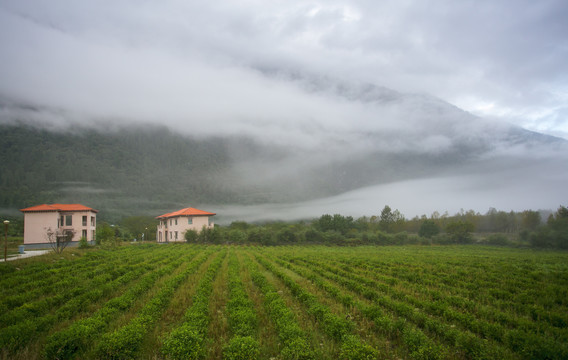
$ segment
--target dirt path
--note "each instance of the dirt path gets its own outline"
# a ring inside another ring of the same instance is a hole
[[[37,250],[33,251],[26,251],[22,254],[18,254],[9,256],[6,261],[10,261],[23,258],[41,255],[48,253],[51,250]],[[0,262],[4,262],[3,256],[0,260]]]

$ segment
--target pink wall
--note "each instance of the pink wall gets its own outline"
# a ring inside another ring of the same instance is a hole
[[[63,224],[62,229],[71,229],[75,230],[75,235],[72,241],[78,241],[85,234],[88,242],[94,240],[94,233],[96,229],[96,213],[89,211],[81,211],[65,212],[51,211],[49,212],[26,212],[24,215],[24,244],[36,244],[49,242],[46,235],[48,229],[56,230],[58,227],[58,220],[61,216],[72,215],[72,226],[66,226]],[[86,225],[83,225],[83,216],[86,216]],[[91,222],[91,217],[94,217],[94,223]]]

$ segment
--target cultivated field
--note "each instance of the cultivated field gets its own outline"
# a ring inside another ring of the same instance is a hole
[[[106,250],[68,250],[61,256],[52,255],[0,264],[0,337],[1,357],[5,359],[97,359],[101,358],[134,359],[428,359],[564,359],[568,358],[568,253],[471,246],[329,247],[249,247],[141,244]]]

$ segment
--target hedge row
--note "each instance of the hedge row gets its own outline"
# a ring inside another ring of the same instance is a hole
[[[219,270],[226,255],[226,251],[223,251],[211,264],[204,276],[202,276],[195,294],[192,299],[192,306],[186,311],[182,324],[170,332],[168,336],[164,338],[161,353],[168,359],[203,359],[207,353],[206,341],[208,326],[210,321],[209,308],[209,299],[213,289],[213,282]]]

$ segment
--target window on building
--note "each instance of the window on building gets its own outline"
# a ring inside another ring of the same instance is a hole
[[[87,216],[82,216],[82,226],[87,226]]]
[[[91,226],[94,227],[96,226],[95,217],[93,216],[91,216]]]
[[[65,215],[65,226],[72,226],[72,215]]]
[[[87,237],[87,230],[82,230],[82,237],[86,239]]]
[[[178,221],[176,217],[175,221],[175,225],[178,225]]]
[[[91,235],[91,240],[94,241],[96,240],[96,231],[94,230],[92,230]]]
[[[191,225],[193,224],[193,220],[192,217],[188,217],[188,224]]]
[[[173,236],[172,232],[170,232],[170,240],[172,240]]]
[[[179,239],[178,238],[178,231],[175,231],[175,240]]]
[[[170,219],[170,227],[172,224],[172,219]]]

